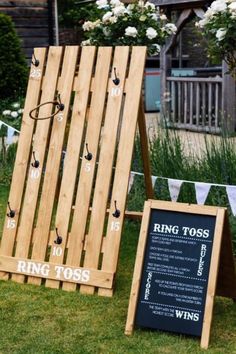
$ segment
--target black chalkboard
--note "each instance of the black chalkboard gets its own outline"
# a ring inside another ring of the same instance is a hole
[[[216,217],[211,215],[204,215],[166,210],[151,209],[143,266],[141,274],[141,281],[136,309],[135,324],[137,326],[169,331],[198,336],[201,336],[203,323],[206,296],[214,233],[216,221]]]

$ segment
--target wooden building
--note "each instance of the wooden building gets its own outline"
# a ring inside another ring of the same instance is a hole
[[[56,0],[14,0],[16,1],[8,0],[0,0],[0,11],[10,16],[14,22],[16,30],[20,37],[22,41],[22,47],[28,59],[31,58],[34,47],[43,47],[51,45],[54,45],[56,40],[55,35],[55,10]]]
[[[236,130],[236,100],[235,81],[231,76],[227,74],[227,67],[225,62],[222,63],[222,68],[220,72],[207,75],[198,74],[194,76],[178,77],[171,75],[172,59],[173,48],[178,44],[178,39],[186,25],[194,18],[198,21],[202,16],[212,1],[192,0],[154,0],[153,2],[157,5],[171,18],[175,17],[177,29],[177,33],[171,37],[163,48],[160,57],[161,79],[161,112],[166,124],[173,127],[205,132],[218,133],[225,131],[233,134]]]

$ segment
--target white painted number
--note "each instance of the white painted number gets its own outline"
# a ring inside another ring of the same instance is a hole
[[[120,222],[118,221],[112,221],[111,226],[111,231],[119,231],[120,229]]]
[[[38,179],[40,175],[40,170],[38,169],[32,169],[31,172],[30,177],[33,179]]]
[[[118,87],[112,87],[111,91],[111,95],[112,97],[116,96],[120,96],[121,92],[121,89]]]
[[[12,219],[8,219],[7,222],[7,228],[10,229],[14,229],[16,226],[16,221]]]
[[[39,69],[33,68],[30,73],[30,77],[35,78],[40,78],[41,76],[41,69]]]
[[[53,256],[58,256],[58,257],[62,255],[62,251],[63,252],[61,247],[56,247],[55,245],[53,248],[53,253],[52,251]]]
[[[63,119],[63,114],[61,111],[59,114],[58,112],[57,118],[58,122],[61,122]]]
[[[86,163],[85,167],[85,171],[88,172],[92,171],[91,170],[91,164],[90,163]]]

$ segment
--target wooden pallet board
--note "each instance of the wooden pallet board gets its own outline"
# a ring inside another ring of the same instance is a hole
[[[85,47],[69,46],[64,48],[60,47],[50,47],[48,51],[44,49],[35,49],[35,56],[41,64],[36,68],[32,63],[23,121],[9,199],[11,209],[16,211],[14,216],[6,216],[0,251],[0,278],[4,279],[10,276],[12,280],[40,285],[44,278],[46,287],[57,288],[61,287],[65,290],[76,290],[79,286],[82,293],[92,294],[97,288],[100,295],[112,296],[114,287],[114,277],[116,272],[127,194],[132,155],[138,116],[143,148],[147,150],[147,143],[143,116],[140,112],[140,100],[146,53],[146,47],[98,47]],[[145,163],[147,195],[152,198],[151,178],[149,166]],[[33,112],[40,118],[55,114],[53,118],[42,120],[32,120],[28,113],[39,104],[43,105]],[[58,93],[64,109],[54,114],[55,106],[44,102],[58,100]],[[33,166],[34,158],[39,162],[39,167]]]

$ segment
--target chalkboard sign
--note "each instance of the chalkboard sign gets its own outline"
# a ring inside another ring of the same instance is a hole
[[[204,349],[208,347],[214,297],[216,288],[221,242],[226,216],[226,210],[222,208],[149,200],[145,205],[135,266],[125,333],[131,334],[134,326],[149,328],[192,335],[201,337],[201,345]],[[231,283],[235,284],[235,277]]]
[[[141,283],[135,321],[138,326],[160,329],[194,335],[201,336],[206,294],[207,288],[209,271],[216,216],[192,214],[184,214],[180,212],[153,209],[151,212],[144,259],[144,263],[142,271]]]

